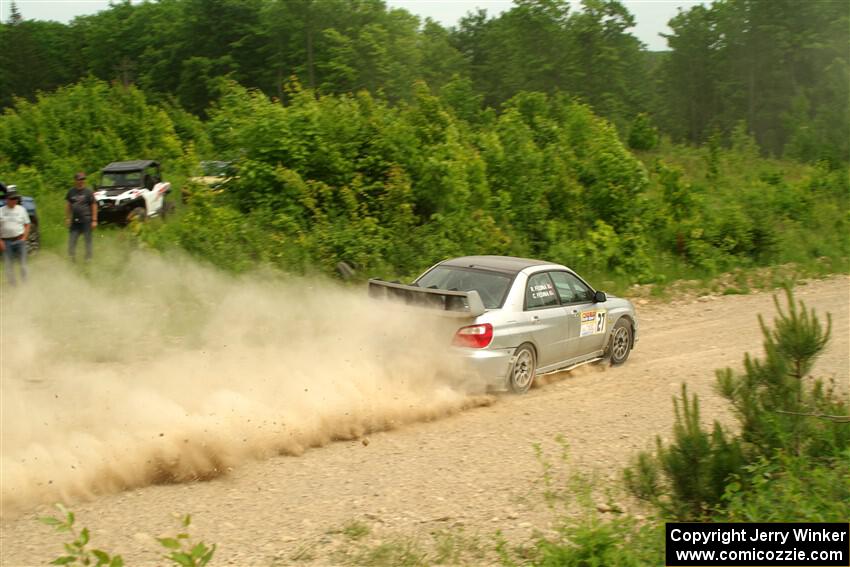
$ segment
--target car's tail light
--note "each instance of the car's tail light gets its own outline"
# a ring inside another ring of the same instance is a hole
[[[452,344],[455,346],[474,348],[486,348],[490,343],[493,336],[493,329],[492,325],[487,323],[463,327],[456,332]]]

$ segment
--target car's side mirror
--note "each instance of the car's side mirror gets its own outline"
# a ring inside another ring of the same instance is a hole
[[[605,293],[601,291],[596,291],[594,297],[594,302],[599,303],[601,303],[607,301],[607,297]]]

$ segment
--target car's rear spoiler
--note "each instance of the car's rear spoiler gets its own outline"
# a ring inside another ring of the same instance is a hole
[[[375,298],[396,300],[408,305],[427,307],[443,311],[445,315],[455,317],[476,317],[483,314],[486,310],[478,292],[474,290],[464,292],[435,289],[382,281],[377,279],[369,279],[368,284],[369,296]]]

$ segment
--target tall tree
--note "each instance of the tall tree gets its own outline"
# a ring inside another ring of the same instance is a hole
[[[847,118],[848,78],[847,67],[850,38],[850,5],[844,2],[795,2],[791,0],[727,0],[707,6],[695,6],[670,20],[671,33],[668,38],[672,51],[660,70],[664,105],[660,110],[664,127],[678,138],[697,143],[704,142],[715,130],[728,136],[742,122],[766,152],[778,155],[785,151],[809,159],[823,158],[846,162],[848,145]],[[818,136],[830,140],[830,144],[819,144],[810,133],[816,123],[820,126]]]
[[[663,79],[660,100],[663,106],[659,110],[664,128],[678,139],[684,139],[694,142],[705,140],[713,117],[717,114],[719,101],[716,91],[719,76],[717,56],[714,50],[719,41],[720,34],[717,29],[714,12],[701,5],[684,12],[680,11],[669,23],[672,33],[665,36],[672,51],[660,66]]]
[[[60,23],[18,19],[0,25],[0,42],[4,47],[0,52],[0,106],[9,106],[15,96],[32,99],[39,90],[51,90],[74,80],[79,76],[81,69],[73,51],[67,48],[71,34],[68,27]]]
[[[24,20],[17,6],[16,0],[12,0],[10,4],[10,15],[8,23],[12,25],[17,25],[19,24]]]
[[[454,33],[454,45],[466,57],[474,83],[489,105],[498,105],[521,91],[565,92],[590,104],[599,112],[623,125],[645,107],[647,86],[640,42],[627,31],[634,26],[634,19],[625,7],[617,0],[583,0],[579,10],[572,11],[567,0],[515,0],[515,6],[494,19],[487,19],[486,12],[480,11],[464,18]]]

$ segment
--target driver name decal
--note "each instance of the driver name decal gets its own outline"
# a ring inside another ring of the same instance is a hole
[[[532,299],[539,299],[551,297],[555,295],[554,289],[551,283],[544,283],[546,284],[541,284],[530,287]]]

